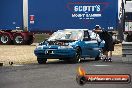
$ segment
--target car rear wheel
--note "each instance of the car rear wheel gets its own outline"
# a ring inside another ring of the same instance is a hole
[[[81,50],[78,46],[76,49],[76,54],[73,60],[71,61],[74,63],[79,63],[81,60]]]
[[[45,64],[47,60],[48,59],[42,58],[37,58],[38,63],[41,64]]]
[[[95,61],[101,60],[103,57],[103,50],[102,49],[98,51],[101,52],[95,57]]]
[[[99,54],[96,58],[95,56],[95,61],[101,60],[101,57],[99,57]]]

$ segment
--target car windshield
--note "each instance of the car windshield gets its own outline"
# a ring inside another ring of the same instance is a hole
[[[49,37],[48,41],[62,40],[78,40],[82,39],[83,35],[83,32],[79,30],[62,30],[55,32],[50,36],[52,37]]]

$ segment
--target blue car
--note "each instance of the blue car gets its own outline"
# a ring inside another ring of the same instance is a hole
[[[79,63],[82,58],[91,57],[96,59],[94,60],[99,60],[101,58],[102,52],[101,52],[105,42],[104,41],[100,42],[97,41],[100,41],[99,36],[93,32],[87,29],[66,29],[64,30],[58,30],[58,31],[53,33],[48,39],[42,42],[38,45],[34,51],[35,55],[37,56],[37,60],[39,64],[43,64],[46,63],[47,59],[58,59],[68,61],[75,63]]]

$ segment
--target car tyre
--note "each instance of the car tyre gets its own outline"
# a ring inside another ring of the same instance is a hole
[[[101,57],[98,55],[99,56],[95,57],[95,61],[101,60]]]
[[[74,59],[71,61],[74,63],[79,63],[81,59],[81,50],[78,46],[76,49],[76,53]]]
[[[95,58],[95,61],[101,60],[103,57],[103,50],[101,48],[99,55],[98,54]]]
[[[37,58],[38,63],[41,64],[46,64],[47,59],[43,58]]]

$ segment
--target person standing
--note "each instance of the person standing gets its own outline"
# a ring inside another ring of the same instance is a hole
[[[100,39],[105,41],[105,46],[104,44],[103,51],[104,55],[106,55],[106,56],[104,60],[105,61],[110,61],[111,63],[112,59],[112,51],[114,51],[114,44],[112,36],[108,31],[102,30],[100,26],[98,25],[96,25],[94,30],[93,31],[99,35]]]

